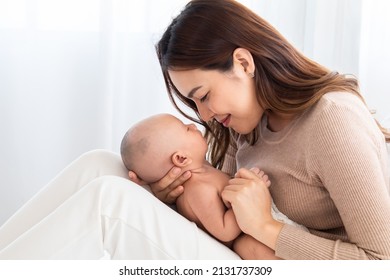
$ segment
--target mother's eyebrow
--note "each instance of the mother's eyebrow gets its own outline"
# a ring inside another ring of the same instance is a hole
[[[192,98],[198,89],[202,88],[202,86],[199,86],[194,88],[187,94],[188,98]]]

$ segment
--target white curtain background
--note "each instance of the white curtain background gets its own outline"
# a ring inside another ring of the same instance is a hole
[[[148,115],[161,112],[177,113],[169,102],[155,53],[154,46],[168,24],[188,1],[179,0],[0,0],[0,175],[0,225],[25,202],[77,156],[92,149],[102,148],[118,152],[122,136],[129,126]],[[388,87],[390,58],[390,2],[383,0],[244,0],[240,1],[265,18],[276,27],[296,46],[307,55],[330,68],[341,72],[354,74],[360,79],[363,92],[369,106],[377,111],[377,118],[390,128],[390,100]]]

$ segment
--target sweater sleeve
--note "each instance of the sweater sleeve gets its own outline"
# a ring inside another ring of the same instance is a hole
[[[347,240],[330,240],[308,233],[303,232],[289,225],[284,226],[278,238],[276,249],[277,255],[283,258],[292,259],[390,259],[390,197],[388,192],[386,147],[383,136],[372,117],[361,101],[354,96],[348,95],[348,102],[337,103],[330,99],[327,104],[318,115],[313,126],[313,132],[310,138],[308,166],[317,175],[337,209],[343,223],[347,236]]]

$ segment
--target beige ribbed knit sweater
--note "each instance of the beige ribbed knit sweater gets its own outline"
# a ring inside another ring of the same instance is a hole
[[[254,147],[246,143],[243,136],[235,137],[235,142],[229,148],[223,170],[231,175],[240,167],[250,168],[256,166],[263,170],[269,175],[271,182],[270,192],[278,209],[291,219],[309,228],[310,233],[290,225],[284,225],[276,243],[276,255],[285,259],[390,259],[390,202],[386,144],[383,136],[369,112],[362,102],[354,94],[333,92],[324,95],[316,105],[306,111],[281,131],[272,133],[267,127],[267,117],[263,117],[259,125],[260,137]]]

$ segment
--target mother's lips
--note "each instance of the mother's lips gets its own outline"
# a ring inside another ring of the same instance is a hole
[[[220,119],[215,119],[224,126],[226,127],[228,126],[230,121],[230,116],[232,115],[230,115],[226,116],[224,119],[218,120]]]

